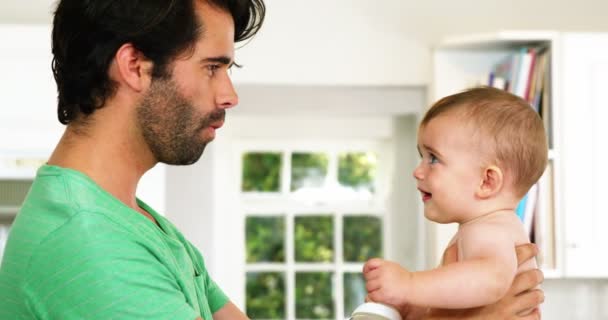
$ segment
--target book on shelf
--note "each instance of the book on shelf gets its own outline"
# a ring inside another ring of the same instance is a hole
[[[545,269],[556,269],[556,262],[555,233],[554,184],[554,173],[553,162],[550,161],[545,172],[540,180],[539,201],[538,211],[543,214],[536,214],[535,225],[534,223],[535,237],[533,242],[537,244],[540,253],[538,257],[539,266]]]
[[[555,235],[554,217],[553,178],[553,166],[551,162],[538,183],[532,186],[531,188],[520,202],[516,210],[516,213],[520,219],[531,242],[537,245],[540,253],[538,257],[539,265],[544,268],[551,269],[555,268],[555,243],[554,239]]]
[[[543,72],[538,76],[542,78],[543,88],[538,93],[539,97],[537,103],[538,107],[540,111],[540,115],[544,122],[545,129],[549,133],[547,134],[548,142],[550,149],[553,145],[553,136],[551,133],[553,129],[552,123],[551,104],[551,95],[550,93],[552,89],[551,80],[551,68],[549,67],[550,63],[550,56],[545,54],[544,61]]]
[[[528,194],[525,194],[521,200],[520,201],[515,211],[518,217],[522,222],[523,224],[526,205]]]
[[[539,188],[538,183],[532,186],[525,196],[525,201],[523,205],[523,211],[521,219],[527,234],[531,238],[533,238],[534,228],[533,229],[534,221],[534,217],[538,214],[537,205],[539,194],[538,190]]]
[[[517,52],[508,56],[493,67],[489,74],[487,85],[493,87],[507,91],[521,97],[530,103],[533,108],[543,116],[545,115],[541,112],[543,96],[550,89],[549,64],[549,49],[540,45],[539,47],[523,47]]]

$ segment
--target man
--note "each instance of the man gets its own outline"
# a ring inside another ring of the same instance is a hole
[[[151,0],[143,1],[61,0],[55,13],[53,25],[53,71],[58,87],[58,118],[68,127],[46,165],[41,167],[12,229],[0,271],[0,319],[238,319],[247,318],[224,294],[207,273],[202,256],[172,224],[135,196],[139,178],[158,162],[184,166],[196,162],[223,123],[225,110],[237,105],[237,97],[227,72],[234,63],[234,43],[253,37],[261,27],[265,11],[263,0]],[[481,317],[514,319],[517,312],[536,306],[542,294],[526,291],[539,283],[539,273],[530,274],[516,281],[513,293],[494,306],[456,316],[457,320]],[[534,255],[533,248],[523,248],[528,259]],[[527,298],[515,297],[518,292],[527,292]]]

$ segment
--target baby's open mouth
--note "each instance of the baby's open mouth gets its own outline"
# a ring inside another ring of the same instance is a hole
[[[419,190],[422,196],[422,201],[425,202],[431,199],[432,198],[432,194],[428,192],[424,191],[420,189]]]

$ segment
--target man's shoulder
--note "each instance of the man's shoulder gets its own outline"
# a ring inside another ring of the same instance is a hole
[[[108,193],[83,174],[76,171],[50,166],[45,166],[40,169],[24,201],[11,230],[11,234],[27,238],[29,244],[49,245],[58,241],[70,242],[75,246],[86,244],[88,239],[114,238],[118,234],[127,235],[138,231],[142,228],[150,229],[148,221],[133,210]]]

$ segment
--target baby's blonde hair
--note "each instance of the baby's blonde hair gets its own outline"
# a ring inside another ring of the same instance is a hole
[[[436,102],[426,113],[420,125],[421,129],[439,115],[450,113],[458,116],[480,133],[481,145],[490,148],[486,154],[511,177],[514,192],[517,197],[522,197],[541,176],[546,168],[548,157],[548,148],[547,139],[542,119],[525,100],[505,91],[489,87],[476,87],[463,92],[445,97]]]

